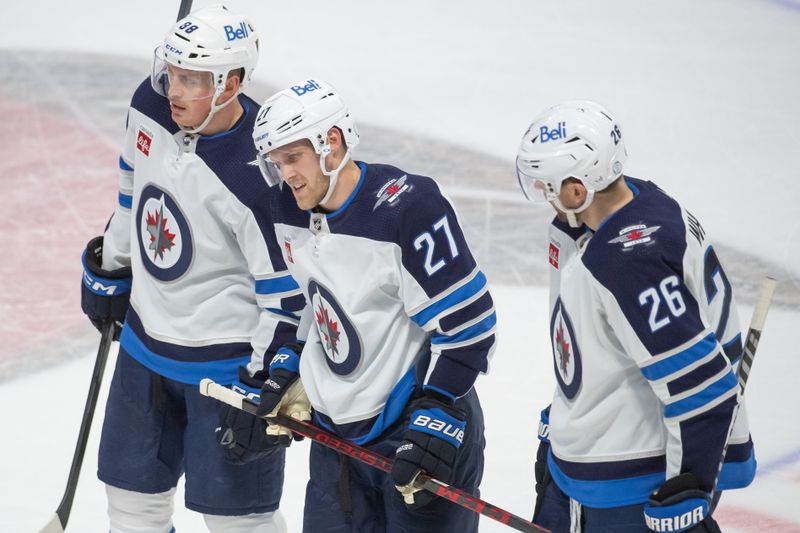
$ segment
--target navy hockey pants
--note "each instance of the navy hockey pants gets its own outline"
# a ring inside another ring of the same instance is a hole
[[[310,479],[307,485],[303,529],[304,533],[404,533],[409,532],[432,533],[477,533],[479,515],[440,497],[418,510],[409,510],[406,506],[388,474],[344,456],[317,443],[312,443],[310,457]],[[460,448],[455,470],[456,478],[453,485],[476,495],[483,473],[484,427],[483,416],[475,389],[459,400],[456,405],[468,414],[464,441]],[[388,457],[393,457],[408,424],[408,412],[405,417],[391,427],[377,440],[366,446],[370,449]]]
[[[653,533],[645,524],[643,511],[644,503],[626,506],[609,508],[591,508],[582,506],[580,520],[582,533]],[[536,524],[548,529],[553,533],[570,533],[570,498],[561,491],[554,481],[548,484],[539,514],[533,519]],[[720,493],[717,493],[716,502]]]
[[[186,508],[206,514],[234,516],[275,511],[278,507],[283,486],[284,449],[279,447],[273,455],[239,466],[226,462],[216,441],[215,430],[218,425],[220,402],[200,395],[197,385],[184,384],[163,377],[149,370],[120,348],[109,394],[100,445],[98,475],[100,480],[110,485],[131,491],[151,494],[163,492],[175,487],[180,476],[185,473]]]

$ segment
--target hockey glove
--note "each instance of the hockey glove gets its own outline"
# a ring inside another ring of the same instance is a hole
[[[131,267],[126,267],[110,271],[103,270],[102,263],[103,235],[90,240],[83,255],[82,260],[84,270],[81,297],[81,306],[83,311],[97,329],[101,331],[104,324],[110,321],[115,323],[113,340],[118,340],[128,307],[132,282]]]
[[[654,531],[665,531],[702,533],[716,533],[720,531],[719,527],[710,515],[709,496],[705,491],[701,490],[695,476],[691,473],[684,473],[668,480],[656,491],[652,493],[644,507],[644,516],[647,527]]]
[[[257,412],[259,416],[267,416],[267,424],[266,434],[282,439],[288,444],[293,435],[291,431],[269,421],[269,417],[273,417],[280,413],[296,419],[306,421],[311,419],[311,406],[300,379],[299,372],[300,354],[302,350],[302,345],[298,343],[285,345],[279,349],[269,365],[269,375],[261,389],[260,404]],[[295,440],[302,440],[302,436],[294,435]]]
[[[400,445],[397,449],[391,474],[397,489],[403,496],[405,503],[414,509],[429,504],[435,497],[432,493],[423,491],[414,484],[419,473],[424,472],[445,483],[452,483],[454,476],[454,468],[459,448],[463,441],[466,424],[464,413],[455,408],[451,399],[427,390],[425,396],[413,402],[410,407],[411,414],[408,428]]]
[[[232,464],[239,465],[247,463],[263,457],[272,453],[280,446],[288,446],[288,442],[266,433],[267,425],[264,420],[244,411],[226,404],[221,404],[219,412],[219,425],[216,429],[217,441],[222,448],[226,460]],[[235,391],[250,396],[258,396],[265,377],[258,374],[251,377],[245,367],[239,367],[239,381],[233,384],[231,388]]]
[[[548,453],[550,448],[549,433],[549,419],[550,405],[540,412],[540,420],[538,432],[539,446],[538,446],[534,472],[536,484],[535,486],[536,498],[533,520],[535,522],[538,514],[543,503],[547,486],[551,483],[552,479],[548,466]]]

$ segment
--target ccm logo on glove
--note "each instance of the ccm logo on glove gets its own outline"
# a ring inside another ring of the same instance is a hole
[[[428,432],[441,433],[453,439],[457,440],[459,445],[463,443],[464,433],[463,427],[458,426],[441,419],[432,417],[426,414],[418,413],[410,425],[429,430]],[[433,412],[434,410],[428,411]]]

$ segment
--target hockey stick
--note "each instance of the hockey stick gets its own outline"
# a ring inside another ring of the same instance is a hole
[[[743,395],[751,370],[757,348],[771,301],[777,282],[774,278],[765,277],[761,283],[752,317],[745,341],[743,354],[736,373],[741,395]],[[714,482],[714,486],[709,501],[713,501],[726,456],[729,443],[738,414],[739,404],[735,407],[725,443],[722,452],[718,471]]]
[[[422,473],[417,479],[417,486],[472,511],[488,517],[519,531],[539,533],[549,533],[549,531],[522,518],[478,498],[460,489],[451,486]],[[275,420],[283,427],[341,453],[387,473],[391,472],[393,461],[366,448],[356,445],[311,424],[294,419],[279,413]],[[210,379],[203,379],[200,383],[200,394],[211,397],[256,416],[258,406],[257,402],[226,387],[221,386]]]
[[[183,18],[188,15],[191,10],[193,0],[181,0],[181,3],[179,9],[177,20],[181,20]]]
[[[92,421],[96,406],[109,350],[113,340],[114,323],[110,322],[104,325],[88,393],[82,420],[65,491],[56,512],[46,526],[39,533],[64,533],[70,514],[76,490],[84,455],[90,432]]]

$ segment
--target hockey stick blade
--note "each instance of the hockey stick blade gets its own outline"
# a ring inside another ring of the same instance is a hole
[[[531,533],[549,533],[549,531],[526,520],[457,488],[453,487],[426,475],[420,475],[417,482],[421,488],[465,508],[493,519],[516,530]],[[279,413],[275,420],[283,427],[341,453],[387,473],[392,470],[393,461],[368,449],[355,444],[308,423],[294,419]],[[200,393],[252,414],[256,416],[258,403],[226,387],[221,386],[209,379],[203,379],[200,383]]]
[[[80,428],[66,487],[61,501],[54,515],[45,527],[39,533],[64,533],[71,511],[73,501],[89,436],[103,376],[108,355],[113,340],[114,324],[108,322],[103,328]]]

